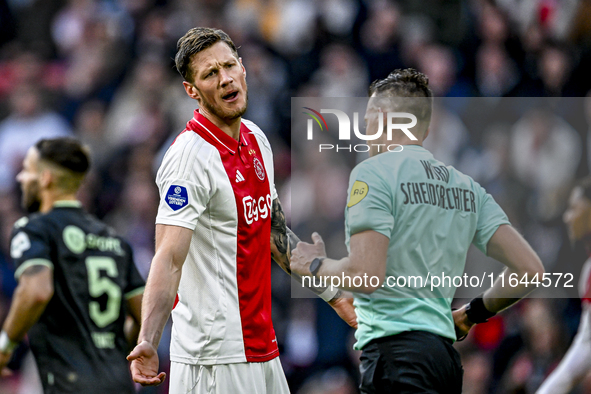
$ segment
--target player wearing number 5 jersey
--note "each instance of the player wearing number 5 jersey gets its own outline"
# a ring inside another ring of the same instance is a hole
[[[14,227],[11,244],[11,255],[17,267],[15,275],[19,282],[9,313],[0,336],[0,370],[8,363],[13,349],[28,331],[29,342],[36,360],[45,393],[124,394],[135,392],[125,357],[129,346],[123,326],[128,312],[138,325],[140,321],[140,308],[144,284],[134,264],[130,246],[107,226],[83,210],[75,195],[89,167],[89,158],[85,148],[75,139],[61,138],[40,141],[28,151],[23,168],[17,177],[23,191],[23,206],[30,212],[39,212],[17,221]]]

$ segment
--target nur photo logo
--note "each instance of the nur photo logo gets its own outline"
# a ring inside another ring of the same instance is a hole
[[[338,123],[338,141],[351,141],[353,131],[354,136],[360,140],[367,141],[384,142],[382,137],[385,130],[386,138],[386,142],[393,141],[393,130],[400,130],[411,140],[416,141],[417,139],[409,129],[413,128],[417,123],[417,117],[411,113],[405,112],[400,112],[376,113],[378,122],[375,132],[367,134],[361,132],[359,125],[359,112],[353,112],[353,122],[351,122],[349,115],[344,111],[336,109],[327,109],[323,108],[318,111],[309,107],[303,107],[306,111],[302,113],[309,116],[306,126],[307,140],[314,140],[314,128],[318,129],[322,132],[329,132],[328,124],[325,118],[322,114],[331,114],[335,115]],[[368,152],[371,146],[375,146],[380,150],[394,152],[399,152],[403,150],[402,145],[398,144],[379,143],[345,144],[331,144],[321,143],[319,146],[319,152],[328,150],[356,152]],[[400,122],[405,120],[409,121],[402,123]]]

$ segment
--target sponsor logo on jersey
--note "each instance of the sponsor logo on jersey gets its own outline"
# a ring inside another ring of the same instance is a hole
[[[62,236],[64,242],[66,246],[72,253],[79,254],[83,253],[87,249],[97,249],[103,252],[112,252],[122,256],[124,253],[119,239],[112,237],[105,237],[90,233],[86,234],[83,230],[78,227],[73,225],[70,225],[64,228]]]
[[[253,160],[254,169],[257,176],[261,181],[264,181],[265,177],[265,172],[263,164],[261,163],[259,159],[255,157]]]
[[[167,193],[166,192],[165,200],[169,207],[175,211],[176,211],[184,207],[188,204],[188,196],[186,188],[182,186],[176,185],[171,185]]]
[[[271,198],[270,194],[267,194],[266,197],[261,197],[257,199],[250,196],[243,197],[244,216],[246,221],[249,225],[256,221],[260,219],[265,219],[270,216],[271,208]]]
[[[13,259],[17,259],[22,257],[23,253],[31,247],[31,243],[29,238],[26,233],[21,231],[13,237],[11,243],[10,254]]]
[[[68,249],[74,253],[79,254],[85,251],[86,248],[85,235],[84,231],[77,227],[72,225],[66,226],[63,231],[63,240]]]
[[[238,183],[244,181],[245,179],[239,170],[236,170],[236,183]]]

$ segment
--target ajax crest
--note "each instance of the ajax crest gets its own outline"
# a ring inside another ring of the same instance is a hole
[[[265,172],[263,164],[261,163],[259,159],[255,157],[253,160],[254,169],[257,176],[261,181],[264,181],[265,177]]]

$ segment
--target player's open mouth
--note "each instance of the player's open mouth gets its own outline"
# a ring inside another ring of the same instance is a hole
[[[234,91],[230,93],[223,96],[222,95],[223,100],[227,102],[231,102],[235,100],[238,94],[238,91]]]

